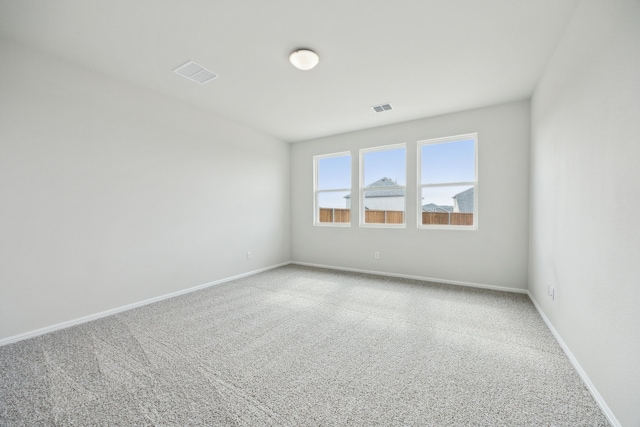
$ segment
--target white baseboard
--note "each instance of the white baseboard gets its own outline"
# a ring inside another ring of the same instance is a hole
[[[552,333],[566,355],[580,376],[594,398],[613,427],[622,427],[620,422],[619,422],[594,385],[569,348],[553,325],[542,310],[540,306],[531,293],[527,291],[528,295],[542,318]]]
[[[112,315],[139,307],[188,293],[196,291],[255,274],[290,264],[290,262],[286,262],[274,265],[233,276],[221,279],[193,287],[152,298],[101,312],[78,318],[56,324],[24,333],[0,339],[0,346],[9,344],[41,335],[87,322]]]
[[[338,270],[383,276],[396,277],[418,280],[439,283],[478,288],[494,290],[517,293],[526,294],[529,292],[525,289],[503,287],[469,282],[457,281],[419,276],[385,272],[352,268],[334,266],[303,262],[292,261],[291,264],[314,267]]]

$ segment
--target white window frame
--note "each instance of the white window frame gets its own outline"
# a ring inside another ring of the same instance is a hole
[[[405,191],[403,214],[403,224],[391,224],[365,223],[365,211],[364,194],[365,190],[364,173],[364,155],[371,152],[384,151],[402,148],[405,148],[405,181],[406,183],[407,167],[407,143],[400,143],[398,144],[394,144],[369,148],[360,149],[359,152],[359,226],[365,228],[406,228],[406,222],[407,213],[406,204],[407,196],[406,185],[402,186],[389,186],[384,189],[404,189]]]
[[[314,211],[313,216],[314,226],[331,227],[350,227],[352,222],[320,222],[319,213],[318,197],[320,193],[341,192],[352,192],[351,184],[348,188],[325,189],[321,190],[318,189],[318,176],[319,170],[318,166],[319,160],[328,158],[349,156],[352,161],[352,155],[350,151],[344,151],[346,152],[333,153],[313,156],[313,184],[314,196],[313,209]],[[350,161],[350,177],[351,175],[352,162]],[[350,207],[351,214],[350,218],[352,218],[352,207]]]
[[[474,231],[478,230],[479,209],[478,208],[478,149],[479,141],[477,132],[460,135],[417,141],[417,202],[417,225],[418,229],[455,230],[461,230]],[[434,184],[422,184],[422,147],[426,145],[446,143],[472,139],[474,140],[474,181],[440,183]],[[436,187],[446,187],[448,186],[473,186],[474,190],[474,201],[473,222],[473,226],[455,225],[422,224],[422,192],[423,188]]]

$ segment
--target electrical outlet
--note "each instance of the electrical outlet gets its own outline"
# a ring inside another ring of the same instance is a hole
[[[247,260],[251,260],[252,258],[252,254],[249,250],[249,252],[247,252]]]
[[[380,254],[379,251],[375,251],[374,254],[374,259],[378,259],[380,258]]]

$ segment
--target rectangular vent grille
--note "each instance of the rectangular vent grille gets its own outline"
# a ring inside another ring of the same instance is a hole
[[[189,79],[200,84],[203,84],[220,76],[208,70],[192,61],[188,61],[188,62],[184,64],[173,70],[177,74]]]
[[[392,110],[392,106],[388,103],[386,103],[377,105],[370,107],[377,113],[379,113]]]

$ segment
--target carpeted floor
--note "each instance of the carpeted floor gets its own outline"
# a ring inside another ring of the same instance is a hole
[[[607,426],[608,422],[526,295],[295,266],[287,266],[0,348],[0,426],[131,426],[135,425],[352,426]]]

